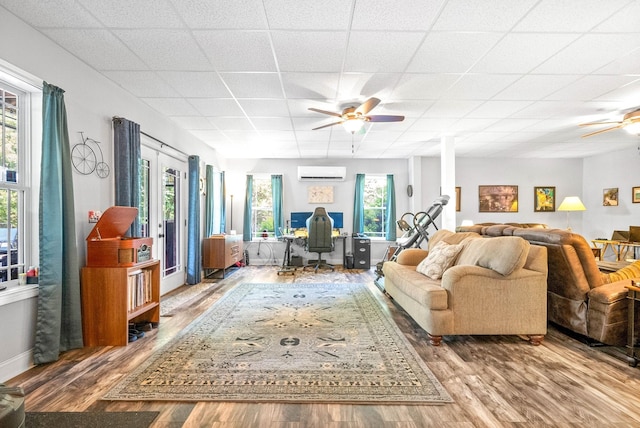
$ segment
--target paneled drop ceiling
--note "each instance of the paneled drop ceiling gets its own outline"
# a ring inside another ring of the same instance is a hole
[[[15,14],[81,60],[229,158],[397,158],[438,155],[442,136],[453,137],[458,157],[575,158],[637,146],[640,138],[618,129],[585,139],[580,135],[599,128],[580,129],[577,124],[597,120],[620,120],[625,113],[640,107],[640,0],[394,0],[135,0],[0,0],[0,14]],[[315,131],[310,130],[336,119],[307,110],[311,107],[333,111],[362,102],[372,96],[383,100],[370,114],[406,115],[400,123],[366,123],[363,133],[349,134],[339,125]]]

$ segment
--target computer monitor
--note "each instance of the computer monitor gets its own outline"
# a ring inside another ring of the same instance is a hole
[[[306,228],[306,220],[314,213],[310,212],[291,212],[291,222],[290,227],[293,229]]]
[[[328,212],[328,215],[333,219],[334,223],[333,227],[336,229],[341,229],[344,227],[343,224],[343,212]]]

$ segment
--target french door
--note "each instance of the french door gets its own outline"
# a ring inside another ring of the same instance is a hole
[[[186,180],[187,162],[170,156],[143,145],[141,150],[143,162],[142,168],[143,172],[141,182],[141,204],[147,204],[147,213],[146,226],[144,218],[144,205],[141,209],[141,220],[143,232],[148,229],[149,236],[154,237],[154,256],[160,260],[161,268],[161,283],[160,288],[161,294],[165,294],[185,283],[186,225],[186,192]],[[145,181],[144,170],[148,177]]]

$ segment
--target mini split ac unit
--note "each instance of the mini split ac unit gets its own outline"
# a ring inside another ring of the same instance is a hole
[[[343,181],[346,176],[346,167],[340,166],[298,166],[298,181]]]

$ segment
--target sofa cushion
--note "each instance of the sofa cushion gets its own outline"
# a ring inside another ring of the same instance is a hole
[[[449,244],[443,241],[439,241],[434,247],[430,249],[429,253],[426,258],[417,265],[416,270],[432,279],[440,279],[445,270],[452,266],[456,260],[457,256],[464,247],[464,243],[456,244]]]
[[[529,242],[519,237],[507,236],[481,239],[472,239],[468,241],[464,251],[460,254],[456,263],[460,265],[476,265],[490,269],[504,276],[508,276],[516,270],[520,269],[525,265],[530,246]]]

